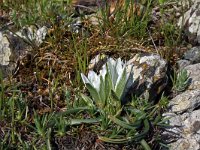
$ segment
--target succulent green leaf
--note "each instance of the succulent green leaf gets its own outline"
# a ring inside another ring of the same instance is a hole
[[[70,125],[79,125],[85,123],[83,124],[88,124],[97,123],[101,121],[98,119],[71,119],[69,122],[67,119],[66,123]]]
[[[118,144],[125,143],[129,142],[131,139],[131,137],[125,138],[121,138],[117,139],[111,138],[100,136],[99,135],[98,139],[105,142],[110,143]]]
[[[119,97],[117,95],[112,89],[111,92],[111,96],[112,100],[116,101],[117,102],[121,102]]]
[[[142,138],[141,142],[140,142],[144,149],[145,150],[151,150],[151,149],[147,142],[143,139]]]
[[[99,96],[100,94],[101,101],[103,104],[104,106],[105,104],[106,98],[105,89],[106,91],[105,87],[105,83],[102,76],[100,76],[100,85]]]
[[[111,77],[113,88],[113,90],[115,86],[117,81],[118,75],[116,67],[116,63],[113,59],[109,59],[108,63],[107,61],[108,71]]]
[[[135,138],[134,136],[135,140],[140,140],[144,138],[148,133],[150,129],[149,121],[146,119],[142,122],[144,123],[144,128],[143,132],[140,133],[136,135],[135,134]]]
[[[110,79],[109,73],[106,73],[105,78],[105,90],[104,88],[105,92],[105,97],[106,101],[107,101],[111,92],[111,87],[112,89],[111,85],[112,87],[111,83],[112,85],[111,81],[111,77]]]
[[[89,97],[83,94],[81,94],[81,96],[85,102],[86,102],[88,106],[94,108],[95,106],[92,99]]]
[[[87,83],[86,84],[85,83],[86,87],[89,91],[93,99],[96,103],[99,103],[101,100],[98,92],[97,91],[91,84]]]
[[[126,129],[135,130],[136,128],[127,123],[126,122],[119,119],[115,117],[111,116],[108,117],[115,123]]]
[[[127,77],[126,70],[124,67],[123,74],[122,72],[121,77],[119,77],[117,82],[116,85],[115,89],[116,87],[115,91],[117,95],[117,97],[119,97],[121,101],[121,99],[123,94],[127,83]]]
[[[76,114],[83,111],[88,111],[93,110],[89,107],[75,107],[77,108],[73,108],[66,110],[67,111],[57,113],[56,116],[61,116],[62,115],[63,116],[67,116],[72,114]]]

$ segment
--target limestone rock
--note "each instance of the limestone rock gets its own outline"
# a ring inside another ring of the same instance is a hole
[[[155,99],[163,90],[166,86],[168,81],[167,72],[167,64],[165,60],[160,57],[160,55],[146,53],[142,54],[137,54],[131,59],[127,62],[127,67],[130,71],[131,67],[132,64],[133,66],[132,70],[133,74],[133,78],[135,81],[135,82],[132,86],[131,93],[137,96],[144,97],[142,98],[147,98],[147,96],[150,101],[156,100]]]
[[[200,89],[195,90],[187,91],[186,91],[178,95],[169,102],[169,107],[171,112],[182,113],[188,111],[192,111],[199,106],[200,106]]]
[[[193,63],[200,63],[200,47],[198,46],[196,47],[194,47],[184,53],[184,59],[188,60]]]
[[[4,33],[0,32],[0,70],[2,73],[4,78],[5,77],[12,74],[13,74],[17,66],[17,62],[23,57],[27,55],[27,53],[31,51],[33,45],[34,46],[38,46],[42,43],[45,38],[47,33],[47,29],[46,27],[38,28],[30,26],[31,27],[25,27],[21,30],[15,33],[4,31]]]
[[[23,56],[25,54],[28,47],[28,45],[20,38],[16,36],[9,32],[9,33],[6,34],[0,33],[0,68],[1,73],[2,71],[3,77],[6,77],[7,75],[11,75],[15,69],[17,65],[17,61],[19,60],[20,56]]]
[[[183,27],[184,27],[184,30],[187,35],[190,42],[195,45],[195,44],[200,43],[200,0],[196,0],[192,6],[190,8],[183,16],[182,18],[181,16],[178,22],[178,26]]]
[[[171,125],[171,129],[167,129],[167,131],[162,135],[166,138],[168,134],[169,140],[171,139],[169,138],[175,135],[179,135],[177,136],[176,136],[176,140],[171,142],[169,145],[170,148],[168,149],[173,150],[177,149],[180,150],[199,150],[200,148],[200,114],[200,110],[195,110],[195,111],[184,113],[180,115],[174,114],[174,113],[171,115],[167,114],[166,116],[170,116],[171,117],[169,120],[169,125]]]
[[[185,69],[186,69],[189,75],[189,85],[188,89],[191,90],[200,89],[200,63],[197,64],[189,65],[184,68]]]
[[[178,60],[177,62],[177,66],[179,70],[183,69],[187,66],[191,64],[192,63],[188,60],[180,59],[182,60]]]
[[[185,92],[181,93],[171,100],[170,101],[168,107],[169,105],[169,111],[166,116],[170,117],[169,122],[168,122],[171,127],[167,129],[166,130],[163,134],[163,139],[168,139],[166,140],[165,140],[169,147],[170,147],[169,150],[176,150],[174,149],[183,150],[199,150],[200,148],[200,116],[199,117],[200,111],[199,107],[200,105],[200,63],[195,64],[187,65],[186,67],[182,67],[182,69],[186,69],[189,75],[189,86]]]
[[[0,34],[0,64],[4,66],[9,64],[9,58],[11,54],[11,51],[9,45],[9,41],[7,37],[1,33]]]

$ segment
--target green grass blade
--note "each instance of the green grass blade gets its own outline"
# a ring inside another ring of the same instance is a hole
[[[95,108],[95,106],[92,99],[89,97],[83,94],[81,94],[81,96],[86,103],[87,105],[88,106],[92,108]]]
[[[99,123],[100,121],[100,119],[72,119],[69,121],[67,121],[67,124],[71,125],[75,125],[86,124],[90,124]]]
[[[97,104],[101,103],[100,95],[99,94],[95,88],[91,85],[88,83],[86,83],[86,86],[94,100]]]
[[[144,149],[145,150],[151,150],[151,149],[147,142],[143,139],[142,138],[141,142],[140,142]]]
[[[120,120],[120,119],[117,118],[112,116],[109,116],[109,117],[112,121],[118,125],[119,125],[124,128],[126,129],[135,130],[136,128],[125,122]]]
[[[120,100],[122,96],[124,92],[124,90],[127,82],[127,78],[126,75],[127,77],[126,70],[125,68],[124,68],[121,78],[119,79],[118,80],[115,91],[117,95],[118,98],[119,96]]]

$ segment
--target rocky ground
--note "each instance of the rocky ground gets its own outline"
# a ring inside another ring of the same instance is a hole
[[[70,24],[64,25],[62,18],[57,17],[58,24],[51,26],[47,24],[39,25],[28,25],[18,29],[9,17],[9,13],[2,11],[0,19],[1,23],[0,34],[0,67],[6,88],[6,96],[10,96],[13,90],[12,86],[21,91],[25,98],[30,110],[35,109],[38,114],[42,114],[54,111],[61,112],[66,109],[63,98],[63,85],[67,86],[72,92],[72,99],[76,98],[75,94],[77,91],[76,87],[81,81],[77,79],[77,74],[89,72],[93,70],[98,73],[102,71],[102,68],[110,58],[126,60],[125,69],[133,74],[133,81],[128,90],[128,96],[133,95],[138,97],[147,99],[153,103],[157,103],[163,94],[170,99],[167,108],[162,115],[167,118],[168,125],[161,135],[162,139],[168,147],[167,149],[176,150],[196,150],[200,149],[200,119],[199,115],[200,97],[200,28],[200,0],[192,1],[183,0],[179,2],[167,3],[165,7],[163,6],[167,11],[163,14],[161,8],[155,6],[152,10],[148,31],[148,39],[143,41],[127,38],[123,34],[117,42],[110,31],[115,29],[107,29],[104,33],[103,38],[99,38],[100,33],[97,28],[103,21],[99,18],[101,14],[97,11],[99,4],[92,5],[84,4],[85,7],[81,8],[77,6],[75,16]],[[91,131],[84,123],[78,130],[74,137],[72,132],[62,137],[54,136],[51,140],[53,149],[135,149],[134,143],[124,144],[108,144],[100,140],[95,132]],[[159,18],[164,17],[167,21],[171,16],[175,17],[176,25],[181,29],[181,35],[182,43],[173,47],[168,47],[163,44],[167,39],[155,32],[158,27],[162,23]],[[141,15],[146,6],[142,1],[135,6],[134,13]],[[174,80],[182,70],[183,76],[183,86],[179,87],[178,83]],[[49,99],[50,95],[49,84],[56,89],[52,92],[53,104],[49,104]],[[81,37],[87,37],[86,43],[90,46],[86,47],[86,52],[79,50],[85,48],[81,44],[85,42]],[[2,123],[2,129],[0,131],[0,137],[5,137],[3,128],[6,123],[0,120],[0,126]],[[81,59],[88,59],[88,65],[77,61],[76,57],[81,57]],[[108,18],[112,23],[116,16],[112,14]],[[82,12],[86,12],[84,21],[80,16]],[[73,41],[73,33],[76,33],[78,38]],[[74,71],[79,67],[83,69],[79,71]],[[153,145],[152,149],[157,149],[157,145]],[[75,5],[82,5],[82,3],[72,3]],[[25,135],[27,139],[31,139],[31,136]],[[70,42],[78,42],[75,46]],[[75,53],[71,49],[79,49]],[[122,103],[126,103],[127,97],[126,97]],[[48,74],[51,69],[51,75]],[[177,69],[176,73],[173,68]],[[187,75],[185,76],[183,69]],[[59,84],[55,86],[55,82]],[[63,25],[63,28],[58,27]]]

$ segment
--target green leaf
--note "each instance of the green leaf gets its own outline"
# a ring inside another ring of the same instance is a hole
[[[103,106],[105,106],[105,102],[106,98],[105,91],[106,90],[105,87],[105,83],[102,76],[100,76],[100,88],[99,93],[101,100]]]
[[[117,95],[112,89],[111,91],[111,96],[112,100],[117,101],[115,102],[120,102],[121,103],[120,99]]]
[[[116,68],[116,61],[115,64],[112,64],[111,61],[108,61],[107,66],[107,71],[109,72],[111,79],[112,82],[112,86],[113,90],[117,81],[118,75]]]
[[[159,4],[164,4],[165,0],[158,0],[159,2]]]
[[[87,124],[92,124],[97,123],[101,121],[100,119],[71,119],[69,122],[67,119],[66,123],[70,125],[74,125]]]
[[[105,79],[105,90],[104,88],[105,92],[105,98],[107,104],[107,102],[111,92],[111,85],[112,87],[111,79],[108,72],[107,74],[106,72]],[[106,104],[105,103],[105,105],[106,105]]]
[[[143,138],[148,134],[150,127],[149,122],[146,118],[144,121],[144,129],[142,133],[141,131],[141,133],[136,135],[135,138],[135,140],[138,140]]]
[[[132,124],[125,123],[127,122],[122,121],[119,119],[115,117],[111,116],[108,117],[115,123],[126,129],[135,130],[136,128],[132,126],[130,125]]]
[[[117,139],[111,138],[100,136],[98,136],[98,139],[108,143],[112,143],[117,144],[126,143],[130,141],[132,137],[125,138],[121,138]]]
[[[126,72],[126,69],[124,68],[122,75],[120,79],[117,80],[119,80],[116,86],[115,91],[117,95],[117,97],[121,98],[120,99],[120,101],[124,92],[125,87],[127,83],[127,79],[126,74],[127,76]]]
[[[75,108],[69,109],[63,112],[60,112],[55,115],[57,116],[61,116],[59,115],[66,116],[67,116],[71,114],[75,114],[80,112],[83,111],[88,111],[93,110],[89,107],[77,107]]]
[[[145,150],[151,150],[151,149],[147,142],[143,139],[142,138],[141,142],[140,142],[144,149]]]
[[[98,92],[97,91],[91,84],[87,83],[85,84],[91,95],[93,99],[97,104],[101,103],[101,100]]]
[[[85,102],[86,102],[88,106],[94,108],[95,106],[92,99],[89,97],[83,94],[81,94],[81,96]]]

